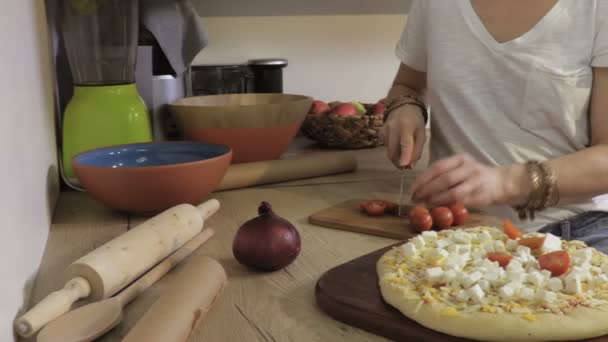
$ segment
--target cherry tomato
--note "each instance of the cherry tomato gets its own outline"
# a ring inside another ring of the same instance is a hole
[[[452,204],[449,208],[452,213],[454,218],[454,222],[453,224],[458,226],[460,225],[464,225],[466,222],[468,218],[468,211],[464,205],[458,203],[456,204]]]
[[[433,225],[433,220],[430,214],[422,212],[418,212],[410,218],[410,222],[414,229],[419,232],[428,231],[432,229]]]
[[[408,216],[410,219],[411,221],[415,216],[419,215],[424,214],[430,215],[430,213],[428,209],[422,206],[415,206],[409,211]]]
[[[513,224],[510,220],[506,219],[505,220],[503,224],[504,233],[511,239],[515,240],[521,238],[522,234],[521,230]]]
[[[390,201],[384,201],[384,202],[386,206],[386,213],[389,214],[395,215],[398,214],[399,206],[398,204]]]
[[[541,269],[550,271],[553,276],[559,276],[566,273],[570,266],[570,256],[566,251],[560,250],[556,251],[542,255],[538,257],[539,265]]]
[[[452,213],[449,208],[443,207],[436,207],[431,210],[432,219],[436,228],[441,230],[446,229],[451,227],[454,221],[454,217]]]
[[[386,204],[382,201],[377,200],[373,200],[367,202],[363,204],[364,211],[367,215],[372,216],[381,216],[385,214],[386,208]]]
[[[491,261],[495,261],[498,262],[501,267],[506,268],[510,261],[511,261],[512,257],[511,255],[505,253],[493,252],[487,254],[487,258]]]
[[[529,247],[530,249],[535,250],[540,248],[544,245],[545,237],[526,237],[528,238],[523,238],[518,241],[519,244],[523,246]]]

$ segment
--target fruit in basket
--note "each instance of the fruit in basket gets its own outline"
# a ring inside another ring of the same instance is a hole
[[[367,111],[367,110],[364,105],[358,102],[351,102],[352,105],[356,108],[358,116],[359,115],[364,115]]]
[[[349,103],[342,103],[334,108],[330,113],[339,116],[347,117],[351,116],[355,116],[359,115],[357,109],[353,104]]]
[[[339,105],[343,103],[339,101],[332,101],[334,102],[330,102],[329,105],[331,109],[333,109]]]
[[[325,114],[331,110],[330,106],[326,103],[322,101],[318,100],[315,100],[312,105],[309,111],[309,115],[320,115]]]
[[[385,111],[386,111],[386,107],[383,103],[379,102],[371,106],[369,110],[367,112],[368,115],[384,115]]]

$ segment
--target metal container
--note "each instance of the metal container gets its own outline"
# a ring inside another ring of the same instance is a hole
[[[255,59],[249,60],[248,64],[252,71],[254,76],[254,83],[253,88],[255,93],[283,93],[283,69],[288,66],[288,61],[286,59],[278,58],[268,58],[266,59]]]

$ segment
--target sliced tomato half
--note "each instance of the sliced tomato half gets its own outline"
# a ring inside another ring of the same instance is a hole
[[[513,224],[510,220],[506,219],[505,218],[503,225],[504,232],[509,238],[514,240],[518,239],[522,237],[522,233],[520,229]]]
[[[495,262],[494,261],[498,262],[501,267],[506,268],[507,266],[510,262],[513,257],[509,254],[496,252],[492,252],[487,254],[487,258],[491,261]]]
[[[552,275],[556,277],[564,274],[569,271],[570,263],[570,256],[565,250],[560,250],[556,251],[542,255],[538,257],[539,265],[541,269],[550,271]]]

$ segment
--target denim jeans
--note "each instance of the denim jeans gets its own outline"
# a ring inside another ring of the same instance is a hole
[[[550,233],[560,237],[565,240],[579,240],[585,242],[588,246],[593,247],[605,253],[608,253],[608,212],[594,211],[589,211],[561,221],[550,224],[542,228],[539,232],[544,233]]]

